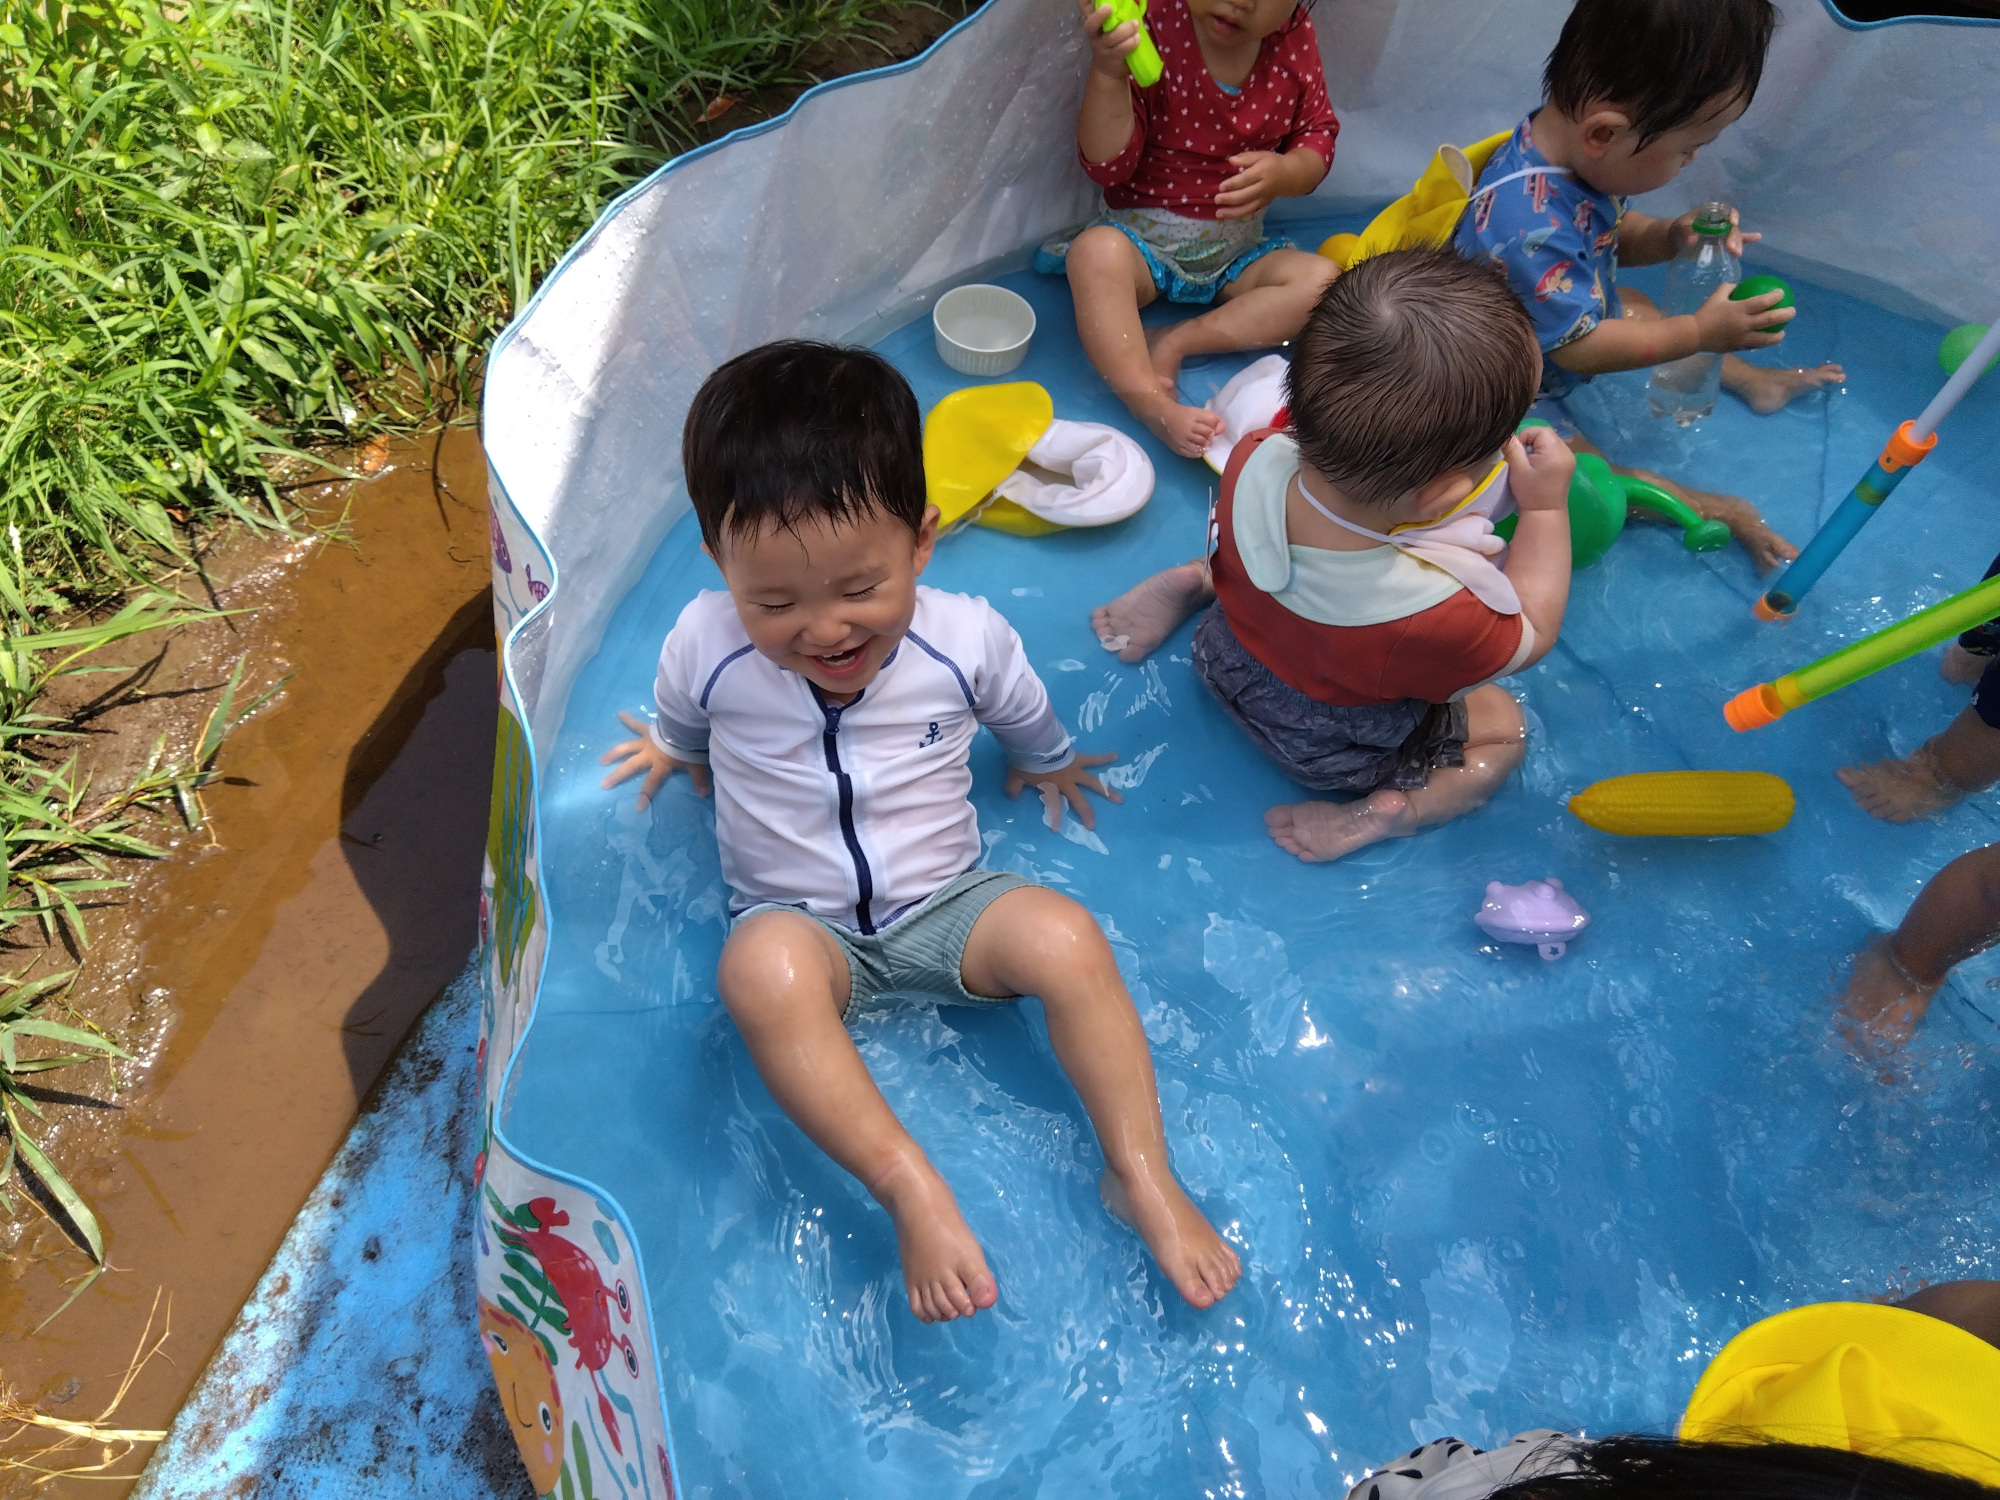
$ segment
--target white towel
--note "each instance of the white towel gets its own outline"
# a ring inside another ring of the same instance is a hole
[[[1023,466],[1002,479],[994,492],[1044,520],[1069,527],[1102,526],[1127,518],[1143,507],[1152,494],[1156,477],[1150,461],[1135,440],[1108,426],[1056,419],[1028,452]],[[1039,477],[1025,466],[1029,464],[1053,477]]]

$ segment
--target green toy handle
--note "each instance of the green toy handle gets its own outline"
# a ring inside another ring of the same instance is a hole
[[[1573,568],[1587,567],[1607,552],[1623,530],[1629,505],[1651,512],[1682,529],[1684,546],[1691,552],[1715,551],[1730,544],[1731,534],[1722,522],[1702,519],[1684,502],[1655,485],[1615,473],[1599,454],[1578,454],[1568,499]],[[1511,541],[1516,519],[1510,516],[1495,528],[1497,534]],[[1553,425],[1537,417],[1523,421],[1520,427]]]
[[[1103,29],[1107,34],[1128,21],[1138,22],[1138,46],[1126,59],[1130,73],[1140,88],[1149,88],[1158,83],[1164,72],[1164,63],[1144,23],[1148,0],[1108,0],[1113,15]]]
[[[1628,504],[1653,513],[1682,529],[1684,546],[1688,551],[1698,553],[1720,550],[1730,545],[1732,536],[1726,524],[1717,520],[1702,518],[1687,504],[1655,485],[1627,476],[1616,476],[1622,486]]]

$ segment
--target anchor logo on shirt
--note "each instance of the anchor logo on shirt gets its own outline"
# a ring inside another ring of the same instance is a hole
[[[918,747],[922,748],[939,742],[942,737],[940,726],[938,722],[930,722],[927,727],[927,734]]]

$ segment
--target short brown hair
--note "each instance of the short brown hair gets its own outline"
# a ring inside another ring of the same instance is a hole
[[[1304,460],[1359,503],[1385,506],[1443,474],[1490,459],[1504,445],[1534,401],[1540,377],[1534,329],[1501,270],[1442,249],[1390,251],[1361,261],[1336,279],[1322,294],[1294,345],[1288,381],[1289,424]]]

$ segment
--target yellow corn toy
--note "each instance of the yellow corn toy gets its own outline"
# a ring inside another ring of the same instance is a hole
[[[1708,836],[1765,834],[1783,828],[1791,819],[1796,804],[1792,790],[1782,778],[1762,772],[1679,771],[1633,774],[1600,781],[1569,799],[1568,810],[1585,824],[1602,832],[1634,836]]]

